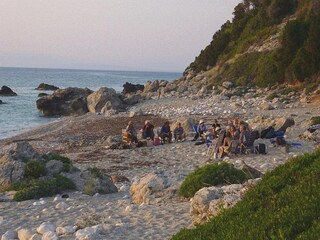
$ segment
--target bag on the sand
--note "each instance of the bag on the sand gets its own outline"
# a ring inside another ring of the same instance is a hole
[[[260,143],[254,148],[256,148],[256,152],[259,154],[266,154],[266,145],[262,143]]]
[[[268,131],[265,137],[266,139],[270,139],[275,137],[275,131],[273,127],[272,127],[269,132]]]
[[[261,131],[260,137],[263,139],[264,137],[265,139],[268,133],[269,132],[274,128],[271,126]]]

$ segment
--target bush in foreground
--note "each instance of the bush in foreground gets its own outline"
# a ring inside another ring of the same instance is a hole
[[[39,199],[37,198],[52,196],[66,190],[72,190],[76,188],[75,184],[69,179],[60,175],[56,175],[54,178],[50,179],[32,179],[28,181],[24,182],[14,183],[12,187],[13,187],[13,189],[17,191],[15,195],[14,196],[14,200],[17,201],[22,201],[32,199]]]
[[[248,179],[246,175],[243,171],[235,169],[233,165],[225,163],[213,163],[215,164],[210,164],[203,167],[197,169],[186,177],[179,190],[179,195],[185,197],[193,197],[195,193],[199,190],[204,187],[214,186],[224,184],[233,184],[242,183]]]
[[[227,210],[207,223],[199,226],[192,230],[184,229],[174,236],[172,240],[189,239],[195,240],[204,239],[247,239],[245,240],[256,239],[320,239],[320,209],[319,205],[320,199],[320,149],[317,152],[308,154],[292,159],[285,164],[266,174],[262,180],[257,186],[247,193],[243,200],[238,203],[235,207]]]

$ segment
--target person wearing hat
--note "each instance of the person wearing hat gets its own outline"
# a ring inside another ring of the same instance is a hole
[[[192,141],[196,141],[199,137],[203,137],[207,131],[207,129],[205,123],[203,119],[200,119],[199,123],[196,127],[195,125],[195,129],[196,133]]]

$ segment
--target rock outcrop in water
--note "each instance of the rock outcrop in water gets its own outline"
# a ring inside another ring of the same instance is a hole
[[[128,82],[127,82],[123,85],[123,89],[122,94],[124,95],[130,93],[136,93],[138,91],[143,91],[144,89],[144,85],[138,84],[132,84]]]
[[[41,98],[36,101],[37,108],[46,116],[50,116],[65,115],[65,116],[72,115],[79,115],[84,114],[88,112],[87,102],[86,98],[92,93],[92,90],[85,88],[86,89],[78,88],[68,88],[62,89],[57,90],[52,94]]]
[[[0,96],[17,96],[17,93],[16,93],[10,88],[6,86],[2,86],[2,88],[0,90]]]
[[[60,87],[56,87],[56,86],[43,83],[42,83],[36,88],[34,89],[37,90],[52,90],[52,91],[60,89],[58,88]]]

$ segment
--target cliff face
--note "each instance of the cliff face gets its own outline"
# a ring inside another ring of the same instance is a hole
[[[184,79],[191,81],[194,77],[206,79],[205,85],[210,87],[225,81],[230,81],[237,85],[248,86],[256,85],[262,87],[285,83],[294,83],[298,82],[304,85],[319,84],[320,80],[320,27],[320,0],[245,0],[235,7],[232,22],[227,22],[214,34],[211,42],[195,59],[187,68],[184,73]]]

